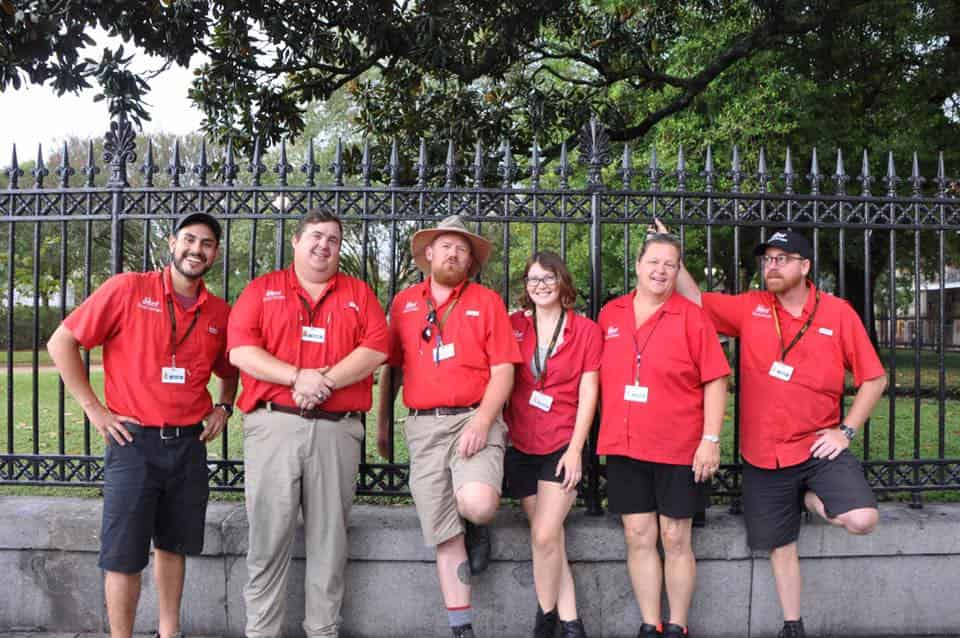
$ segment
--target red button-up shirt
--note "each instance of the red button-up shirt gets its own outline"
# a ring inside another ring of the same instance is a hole
[[[373,291],[365,282],[343,273],[335,274],[316,303],[301,286],[292,265],[286,269],[268,273],[250,282],[236,302],[230,319],[228,335],[228,349],[251,345],[260,347],[279,359],[300,368],[331,367],[360,346],[387,353],[388,335],[384,313]],[[270,401],[295,408],[291,387],[258,380],[249,374],[241,372],[242,392],[236,405],[245,413],[254,410],[260,401]],[[318,407],[331,412],[368,411],[372,403],[372,375],[354,384],[337,389]],[[323,343],[302,340],[304,326],[322,328],[326,331]]]
[[[598,446],[599,454],[619,455],[641,460],[669,464],[690,465],[703,433],[703,384],[728,375],[730,369],[713,325],[701,308],[675,293],[636,330],[632,293],[612,300],[601,311],[598,321],[604,337],[601,377],[602,412]],[[626,401],[625,386],[634,384],[648,388],[647,402]],[[636,364],[638,351],[642,352],[640,364]]]
[[[583,373],[600,370],[603,341],[599,327],[594,321],[568,310],[567,319],[560,339],[546,364],[546,373],[539,383],[530,368],[537,342],[531,311],[517,311],[510,316],[514,336],[520,345],[522,360],[516,367],[514,387],[504,417],[509,429],[510,439],[516,448],[527,454],[549,454],[569,444],[574,430],[579,399],[580,382]],[[533,390],[538,390],[553,399],[549,412],[529,404]]]
[[[781,358],[780,341],[776,332],[773,309],[776,303],[784,344],[789,344],[813,311],[817,290],[811,282],[806,303],[799,317],[792,317],[769,291],[751,291],[736,296],[717,293],[704,293],[703,306],[715,323],[719,332],[741,339],[741,363],[740,367],[741,403],[740,435],[742,456],[752,465],[767,469],[797,465],[807,460],[818,430],[834,427],[840,422],[840,401],[843,395],[845,370],[852,371],[857,387],[865,380],[883,376],[885,371],[858,315],[846,301],[823,292],[812,324],[787,355],[785,363],[794,368],[790,380],[784,381],[768,375],[772,364]]]
[[[230,308],[224,300],[210,293],[201,280],[196,305],[185,311],[173,294],[170,266],[160,272],[118,274],[106,281],[64,320],[64,324],[82,346],[89,349],[102,344],[106,406],[112,413],[136,418],[146,426],[197,424],[212,410],[212,401],[207,388],[212,371],[222,378],[235,376],[236,372],[225,356],[227,326]],[[176,325],[176,367],[185,369],[185,384],[162,383],[162,367],[173,367],[172,327],[168,304],[172,304]]]
[[[490,367],[494,365],[520,362],[520,352],[512,333],[508,314],[500,295],[474,281],[457,286],[443,305],[435,307],[438,324],[446,316],[441,335],[444,344],[454,344],[454,357],[434,361],[437,327],[431,324],[432,333],[429,341],[422,339],[429,311],[430,279],[397,293],[390,309],[390,354],[387,362],[392,366],[403,368],[403,401],[410,409],[426,409],[444,406],[451,407],[469,406],[480,402],[490,378]],[[447,310],[453,302],[457,304],[447,316]]]

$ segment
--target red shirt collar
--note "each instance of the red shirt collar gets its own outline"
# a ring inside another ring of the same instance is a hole
[[[573,309],[571,308],[564,310],[566,321],[563,332],[563,341],[566,342],[568,341],[573,329],[574,313]],[[533,329],[533,312],[530,308],[523,311],[523,316],[527,329]]]
[[[286,268],[287,285],[300,296],[309,302],[313,299],[301,285],[293,264]],[[328,284],[320,298],[312,305],[316,306],[318,304],[336,288],[340,273],[338,271],[328,280]]]
[[[775,294],[767,292],[772,298],[771,303],[776,305],[783,310],[785,314],[792,318],[803,318],[809,316],[813,309],[816,301],[817,289],[814,283],[809,279],[805,281],[808,288],[808,294],[801,312],[800,317],[793,317],[786,309]]]
[[[172,265],[167,265],[163,270],[161,274],[164,295],[172,300],[174,296],[174,290],[172,282]],[[198,306],[204,303],[207,297],[207,290],[203,279],[201,278],[198,285],[196,306]]]
[[[662,312],[672,314],[680,314],[681,312],[679,294],[674,290],[657,312]],[[636,294],[636,289],[610,302],[615,307],[632,310],[633,301]]]
[[[451,300],[459,298],[462,294],[464,289],[469,282],[469,277],[462,282],[454,287],[450,295],[445,303],[440,305],[445,305],[451,301]],[[428,276],[420,285],[421,287],[420,293],[425,299],[429,296],[432,302],[436,300],[432,298],[431,286],[430,284],[431,280]]]

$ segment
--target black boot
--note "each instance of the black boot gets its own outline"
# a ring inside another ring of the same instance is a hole
[[[660,638],[662,634],[658,627],[654,625],[643,623],[641,626],[636,638]]]
[[[491,539],[489,526],[483,525],[477,525],[465,520],[465,530],[464,539],[470,567],[473,574],[478,574],[486,570],[490,562],[491,550]]]
[[[476,638],[472,628],[472,626],[469,622],[468,624],[460,625],[451,628],[453,638]]]
[[[558,616],[556,608],[549,612],[545,612],[538,606],[533,634],[533,638],[554,638],[558,620]]]
[[[561,638],[587,638],[581,619],[578,618],[571,621],[560,621],[561,631]]]
[[[685,638],[689,636],[687,629],[683,626],[672,623],[667,623],[663,629],[663,638]]]
[[[785,621],[783,627],[778,635],[778,638],[806,638],[802,618],[796,621]]]

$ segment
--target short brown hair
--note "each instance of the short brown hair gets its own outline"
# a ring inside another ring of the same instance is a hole
[[[337,224],[342,241],[343,235],[343,226],[339,217],[328,208],[324,207],[315,207],[306,212],[304,216],[299,220],[295,229],[294,236],[299,240],[305,228],[309,225],[328,222],[333,222]]]
[[[677,250],[678,256],[682,256],[682,245],[680,239],[675,235],[667,233],[654,233],[648,234],[638,250],[637,257],[637,262],[641,259],[650,245],[657,244],[663,244],[672,246]]]
[[[559,296],[562,307],[568,309],[574,306],[577,296],[577,292],[572,280],[572,276],[563,259],[556,253],[549,251],[540,251],[533,254],[528,260],[524,269],[524,281],[532,265],[537,264],[554,274],[558,278]],[[524,282],[524,288],[520,298],[521,307],[528,310],[532,310],[534,305]]]

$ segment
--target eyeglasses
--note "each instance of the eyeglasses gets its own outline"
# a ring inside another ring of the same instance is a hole
[[[558,280],[557,275],[548,274],[541,277],[524,277],[525,284],[529,288],[537,288],[541,283],[548,287],[551,287],[557,284]]]
[[[763,255],[758,258],[763,265],[770,266],[776,264],[777,266],[782,267],[792,260],[796,260],[801,261],[806,259],[805,257],[797,255],[790,255],[783,253],[775,255]]]
[[[435,309],[431,309],[426,318],[427,324],[420,335],[424,341],[429,343],[433,335],[433,326],[437,326],[437,314]]]

